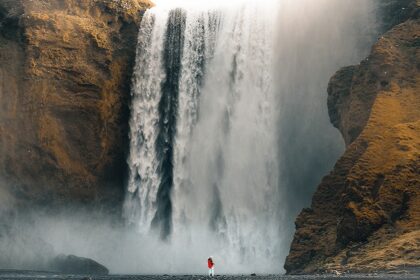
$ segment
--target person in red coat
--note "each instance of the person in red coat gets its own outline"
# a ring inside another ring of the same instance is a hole
[[[213,259],[214,258],[210,257],[208,259],[208,266],[209,272],[209,276],[214,276],[214,269],[215,265],[213,261]]]

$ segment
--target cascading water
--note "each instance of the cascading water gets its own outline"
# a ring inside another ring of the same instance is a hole
[[[211,251],[223,252],[224,257],[239,259],[229,253],[237,251],[242,262],[254,257],[276,259],[279,219],[278,168],[276,158],[276,114],[273,79],[275,9],[251,2],[226,10],[179,9],[170,10],[155,8],[146,13],[142,24],[134,83],[133,117],[131,123],[131,139],[129,195],[126,204],[126,215],[129,220],[136,223],[142,233],[156,227],[162,238],[181,236],[186,239],[195,240],[205,237],[216,245]]]
[[[310,1],[270,0],[261,1],[243,0],[225,4],[196,5],[194,1],[187,4],[158,5],[145,13],[141,25],[133,83],[133,95],[129,159],[130,175],[124,210],[125,219],[137,228],[141,236],[160,237],[157,243],[172,261],[168,261],[162,271],[173,272],[202,272],[201,262],[213,254],[222,272],[282,272],[281,261],[285,257],[290,236],[282,236],[291,229],[283,229],[288,206],[287,181],[284,175],[288,163],[283,160],[282,152],[287,159],[287,152],[282,144],[287,142],[288,126],[281,121],[289,121],[294,103],[291,95],[296,88],[303,94],[311,88],[317,93],[322,91],[333,71],[342,63],[350,63],[362,54],[342,54],[357,47],[358,40],[345,40],[349,45],[326,67],[315,58],[328,55],[311,52],[297,54],[292,51],[298,50],[303,39],[290,33],[293,29],[287,30],[291,14],[299,16],[298,7],[312,8],[320,18],[323,12],[333,12],[338,6],[345,12],[345,6],[333,0]],[[333,152],[313,180],[318,180],[330,167],[343,147],[339,138],[328,124],[327,130],[335,136],[326,143],[332,147]],[[317,112],[300,112],[301,116],[324,121],[327,125],[325,105]],[[308,48],[321,41],[336,40],[341,37],[328,32],[316,40],[308,41]],[[305,101],[309,104],[325,104],[319,95],[312,95]],[[295,25],[302,37],[312,24]],[[352,24],[333,18],[340,28]],[[367,18],[366,14],[354,12],[358,21]],[[302,73],[316,77],[306,82]],[[297,63],[302,63],[304,70],[296,72]],[[315,18],[313,27],[322,27]],[[305,64],[308,60],[313,63],[314,69]],[[284,69],[278,72],[278,60]],[[318,70],[326,71],[321,75],[315,74]],[[369,6],[365,0],[361,5]],[[297,77],[303,78],[298,84]]]
[[[279,228],[278,168],[276,158],[276,111],[272,79],[274,55],[274,30],[276,9],[251,2],[232,10],[228,9],[221,12],[189,12],[187,19],[187,27],[185,31],[185,51],[182,66],[183,70],[180,79],[179,116],[175,141],[175,152],[174,165],[175,175],[172,193],[174,235],[186,236],[193,241],[209,234],[213,236],[214,250],[221,253],[222,258],[235,259],[247,264],[254,258],[277,260]]]

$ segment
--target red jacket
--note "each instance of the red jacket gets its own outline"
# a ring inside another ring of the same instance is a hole
[[[208,261],[208,267],[209,269],[213,268],[214,264],[212,260],[212,259],[209,258]]]

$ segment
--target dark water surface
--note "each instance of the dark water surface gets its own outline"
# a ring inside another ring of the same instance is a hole
[[[155,280],[159,279],[168,280],[203,280],[207,279],[222,280],[302,280],[328,280],[333,279],[356,280],[376,280],[420,280],[420,274],[364,274],[357,274],[359,275],[351,274],[342,276],[328,275],[308,275],[296,276],[274,275],[259,276],[241,275],[224,275],[216,276],[211,278],[204,275],[120,275],[98,276],[68,275],[45,272],[24,271],[4,270],[0,270],[0,280],[9,279],[17,280],[48,279],[59,279],[96,280],[144,280]]]

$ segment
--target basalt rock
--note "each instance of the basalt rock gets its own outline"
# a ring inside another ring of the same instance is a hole
[[[341,131],[347,145],[347,150],[329,175],[324,178],[313,198],[311,208],[303,210],[296,221],[296,232],[285,266],[288,273],[307,273],[335,271],[358,271],[392,270],[402,267],[420,267],[420,90],[420,40],[419,2],[416,11],[412,11],[409,18],[382,36],[373,47],[370,56],[359,65],[343,68],[331,79],[328,91],[328,106],[332,123]]]
[[[59,255],[52,260],[50,264],[50,270],[55,271],[62,273],[68,274],[91,275],[108,275],[109,271],[106,267],[91,259],[87,258],[78,257],[73,255]]]
[[[122,199],[126,168],[125,157],[128,144],[128,125],[131,76],[137,41],[138,28],[142,13],[152,4],[146,0],[42,0],[32,1],[0,0],[0,175],[2,192],[7,193],[21,204],[33,203],[42,205],[54,203],[79,202],[85,203],[100,202],[113,203]]]

